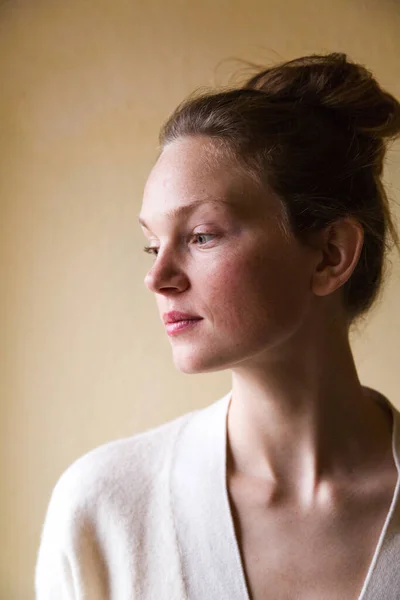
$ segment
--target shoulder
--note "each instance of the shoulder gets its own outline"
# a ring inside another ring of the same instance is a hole
[[[131,551],[142,534],[142,524],[154,503],[162,503],[164,484],[163,474],[168,472],[169,461],[180,432],[197,411],[193,411],[168,422],[130,437],[110,442],[96,448],[77,459],[62,473],[53,489],[42,528],[35,574],[35,582],[38,598],[60,597],[61,590],[65,592],[67,597],[75,597],[75,586],[87,586],[96,590],[104,578],[103,566],[112,555],[118,556]]]
[[[167,465],[174,447],[175,442],[181,430],[198,410],[194,410],[159,426],[129,437],[106,443],[88,452],[73,462],[60,476],[53,490],[48,511],[68,513],[73,517],[74,513],[93,512],[101,504],[111,506],[119,503],[128,497],[132,500],[139,495],[145,495],[150,485],[153,485],[162,472],[163,466]]]

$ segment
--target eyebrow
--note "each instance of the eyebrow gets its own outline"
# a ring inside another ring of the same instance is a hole
[[[200,199],[192,202],[192,203],[175,208],[166,213],[166,218],[171,220],[175,218],[179,217],[183,215],[187,215],[193,212],[202,205],[210,203],[216,206],[226,206],[232,208],[235,206],[233,202],[225,199],[215,199],[212,198],[208,199]],[[138,220],[141,225],[150,231],[150,229],[143,218],[139,214]]]

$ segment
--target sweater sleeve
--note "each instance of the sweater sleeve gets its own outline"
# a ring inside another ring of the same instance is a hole
[[[85,491],[85,483],[78,469],[74,467],[63,474],[54,488],[48,507],[42,531],[35,572],[35,600],[109,600],[106,568],[98,540],[94,521],[90,511],[91,502]]]

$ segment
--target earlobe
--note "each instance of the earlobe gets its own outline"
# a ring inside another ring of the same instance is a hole
[[[319,296],[325,296],[332,293],[343,285],[351,276],[359,260],[363,244],[364,236],[363,226],[356,219],[350,218],[344,218],[328,225],[321,233],[319,259],[316,265],[312,278],[312,289],[315,294]]]

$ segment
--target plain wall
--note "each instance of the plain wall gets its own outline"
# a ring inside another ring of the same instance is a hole
[[[313,52],[340,51],[369,66],[383,86],[400,98],[400,8],[396,1],[375,0],[238,0],[214,1],[112,0],[27,1],[0,2],[0,117],[1,285],[0,438],[1,442],[0,495],[0,600],[33,600],[33,573],[41,528],[51,491],[62,471],[81,454],[109,440],[137,433],[218,399],[230,389],[230,372],[187,376],[176,371],[171,360],[170,345],[158,317],[155,302],[142,282],[152,259],[142,253],[143,238],[137,222],[144,182],[156,157],[159,126],[178,103],[196,87],[226,83],[240,65],[223,60],[238,57],[269,64]],[[399,260],[393,255],[393,267],[384,296],[353,343],[362,382],[380,390],[400,407],[399,379]],[[392,201],[400,199],[400,147],[392,148],[385,175]]]

